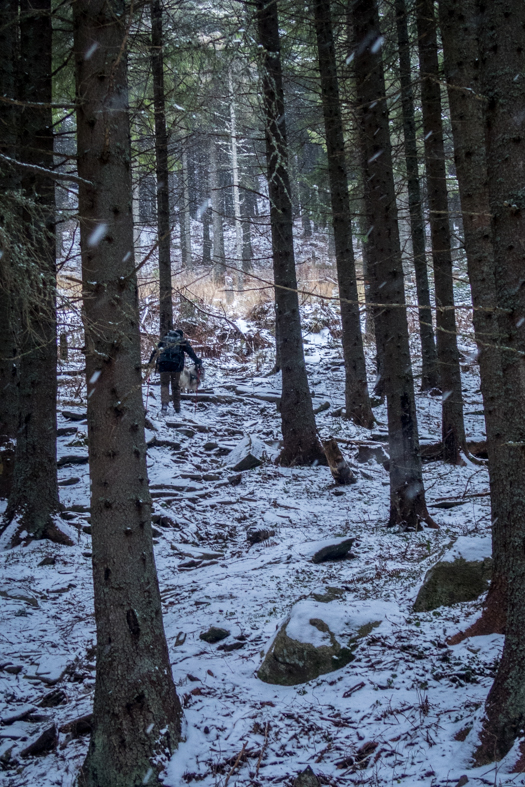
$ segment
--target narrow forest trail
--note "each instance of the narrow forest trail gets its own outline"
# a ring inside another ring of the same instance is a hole
[[[258,377],[250,365],[209,361],[203,392],[184,401],[181,415],[161,418],[159,388],[153,384],[149,394],[148,464],[155,511],[155,549],[170,657],[185,716],[185,738],[168,769],[167,785],[198,782],[206,786],[292,784],[290,779],[309,764],[324,784],[455,785],[464,773],[473,784],[525,785],[525,776],[507,773],[506,766],[517,758],[511,754],[501,764],[473,770],[468,768],[469,730],[475,725],[495,672],[504,637],[495,634],[447,647],[446,638],[475,620],[482,599],[415,615],[411,608],[426,572],[460,535],[485,543],[490,527],[487,470],[482,466],[451,467],[438,462],[424,465],[427,500],[440,529],[404,534],[384,529],[389,503],[388,473],[374,457],[360,464],[356,441],[370,441],[371,434],[330,413],[344,404],[344,375],[339,353],[326,330],[306,337],[306,357],[315,407],[330,401],[330,409],[316,415],[320,437],[336,436],[359,480],[352,486],[335,488],[328,468],[280,468],[271,463],[279,440],[278,378]],[[44,542],[0,552],[0,694],[0,783],[7,785],[72,785],[86,750],[88,737],[60,730],[57,750],[38,757],[23,757],[20,753],[55,723],[58,729],[90,712],[94,687],[92,591],[85,431],[81,409],[66,398],[61,405],[59,448],[61,496],[76,543],[71,549]],[[271,685],[255,676],[276,633],[299,600],[308,614],[322,616],[341,629],[366,615],[379,625],[359,641],[353,661],[343,668],[296,686]],[[228,468],[228,453],[248,434],[263,442],[268,456],[261,466],[238,475]],[[463,373],[469,439],[480,438],[483,431],[477,367]],[[416,396],[424,443],[440,439],[440,401],[426,395]],[[310,559],[321,546],[354,537],[351,559],[315,564]],[[384,406],[376,408],[375,451],[386,441]],[[199,637],[213,625],[231,632],[221,643],[209,644]],[[247,530],[275,531],[270,538],[250,546]],[[432,506],[442,498],[468,501],[449,510]]]

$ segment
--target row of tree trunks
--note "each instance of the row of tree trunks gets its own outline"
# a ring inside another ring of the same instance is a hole
[[[427,391],[439,387],[440,383],[433,327],[426,257],[425,228],[420,186],[411,63],[406,7],[405,0],[395,0],[395,9],[399,56],[402,114],[407,181],[413,258],[418,301],[422,364],[421,391]]]
[[[326,138],[337,273],[339,289],[342,329],[342,341],[345,364],[345,416],[360,425],[371,429],[375,421],[369,401],[366,367],[362,339],[356,275],[352,240],[351,217],[343,129],[330,6],[329,0],[315,0],[314,6],[322,100]]]
[[[97,661],[93,728],[89,749],[78,783],[84,787],[126,787],[143,784],[160,784],[158,771],[180,739],[181,708],[175,690],[163,626],[160,597],[153,551],[151,523],[151,500],[148,487],[141,378],[141,363],[137,283],[134,269],[130,130],[129,126],[126,46],[129,26],[128,7],[124,0],[79,0],[73,5],[77,100],[78,172],[82,180],[79,190],[79,205],[88,400],[88,424],[94,592],[97,635]]]
[[[355,47],[354,56],[358,109],[358,128],[365,169],[365,200],[369,226],[368,253],[369,272],[374,283],[374,298],[380,298],[381,312],[376,327],[377,341],[383,343],[384,380],[387,403],[390,457],[390,525],[404,524],[417,530],[423,522],[435,527],[426,507],[420,455],[413,380],[410,356],[403,273],[389,130],[389,122],[381,48],[381,34],[376,0],[350,0],[349,7]]]
[[[317,435],[315,419],[307,378],[302,339],[294,255],[292,206],[288,168],[288,158],[277,5],[276,0],[257,0],[257,25],[262,54],[261,62],[265,116],[265,130],[276,308],[276,339],[278,343],[278,355],[282,376],[281,418],[282,422],[283,444],[280,460],[283,464],[308,464],[326,461]]]
[[[437,350],[442,397],[442,424],[443,460],[453,464],[461,464],[461,451],[466,451],[461,380],[454,303],[452,258],[443,138],[441,93],[438,60],[437,37],[433,0],[417,0],[416,11],[421,79],[421,101],[423,112],[423,124],[427,186],[434,270],[437,334]]]

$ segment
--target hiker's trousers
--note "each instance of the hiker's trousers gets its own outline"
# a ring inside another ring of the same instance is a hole
[[[161,390],[161,405],[168,405],[170,400],[169,391],[170,382],[171,382],[172,394],[172,399],[175,410],[180,410],[180,396],[181,392],[180,387],[180,380],[181,372],[160,372]]]

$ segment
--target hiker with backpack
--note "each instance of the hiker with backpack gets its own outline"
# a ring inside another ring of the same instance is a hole
[[[198,374],[202,368],[202,361],[195,353],[188,339],[184,339],[184,332],[180,329],[175,329],[167,332],[153,351],[149,363],[150,368],[155,362],[155,370],[160,372],[161,390],[161,411],[163,415],[167,413],[169,401],[169,387],[171,382],[173,405],[176,413],[180,413],[180,379],[184,366],[184,353],[188,354],[195,364]]]

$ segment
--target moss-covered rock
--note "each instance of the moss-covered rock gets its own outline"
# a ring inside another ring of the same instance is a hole
[[[277,634],[268,651],[258,672],[258,678],[268,683],[289,686],[307,682],[327,673],[340,669],[353,660],[354,651],[360,639],[370,633],[374,627],[380,625],[380,621],[367,620],[366,614],[353,615],[342,606],[337,610],[332,608],[332,604],[313,602],[309,600],[304,600],[295,605],[294,609]],[[332,629],[338,632],[336,637]]]
[[[474,600],[487,591],[492,573],[492,557],[486,557],[480,560],[467,560],[459,554],[454,560],[440,561],[427,572],[423,584],[420,589],[413,607],[414,612],[420,612],[433,610],[441,606],[450,606],[457,603],[470,601]]]

